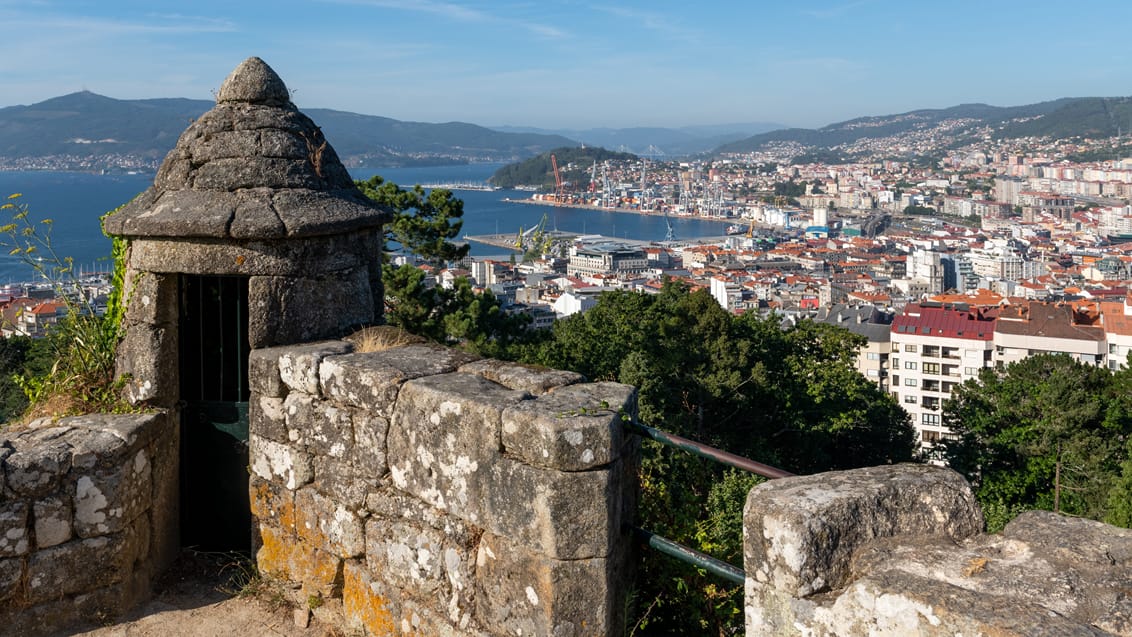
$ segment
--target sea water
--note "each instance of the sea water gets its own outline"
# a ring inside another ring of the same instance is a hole
[[[47,231],[42,219],[52,219],[49,235],[58,257],[71,257],[80,271],[109,271],[110,240],[101,233],[100,217],[126,203],[153,183],[153,174],[120,174],[112,175],[43,171],[0,172],[0,200],[17,192],[23,196],[4,202],[27,205],[30,219]],[[518,234],[520,229],[529,229],[546,219],[546,228],[581,234],[600,234],[608,237],[652,241],[664,240],[667,230],[666,220],[661,214],[641,215],[559,207],[510,203],[503,200],[529,198],[528,192],[509,190],[483,191],[459,190],[453,194],[464,201],[463,226],[459,235]],[[404,187],[415,184],[482,183],[503,164],[469,164],[465,165],[415,168],[374,168],[352,169],[351,174],[359,180],[377,174]],[[679,238],[723,235],[723,227],[716,222],[674,217],[669,220]],[[0,284],[34,279],[33,270],[18,257],[8,255],[10,246],[0,251]],[[472,256],[501,255],[506,249],[471,242]],[[12,209],[0,210],[0,226],[9,222]],[[9,241],[6,236],[0,235],[0,243]]]

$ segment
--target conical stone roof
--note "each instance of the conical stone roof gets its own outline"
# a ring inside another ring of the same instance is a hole
[[[291,103],[289,91],[276,73],[258,57],[251,57],[240,64],[225,80],[217,96],[217,105],[190,125],[166,157],[155,178],[153,186],[103,222],[111,235],[134,237],[201,237],[245,240],[290,238],[334,234],[381,226],[392,215],[363,196],[316,124]]]

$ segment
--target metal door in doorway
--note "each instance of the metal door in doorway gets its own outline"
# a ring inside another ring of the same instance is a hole
[[[251,522],[248,486],[248,358],[250,351],[248,340],[248,279],[244,277],[182,275],[180,283],[179,355],[180,366],[181,428],[181,521],[182,545],[208,551],[249,551],[251,544]]]

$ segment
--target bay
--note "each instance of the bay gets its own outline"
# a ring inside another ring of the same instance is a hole
[[[109,271],[110,240],[102,234],[99,220],[102,215],[124,204],[152,184],[153,174],[113,175],[43,171],[0,172],[0,197],[22,192],[21,198],[7,201],[27,205],[33,220],[52,219],[51,240],[59,257],[73,257],[78,269],[86,271]],[[484,191],[457,190],[454,194],[464,201],[464,222],[460,235],[517,234],[520,228],[529,229],[546,217],[547,228],[580,234],[599,234],[610,237],[650,241],[663,241],[667,230],[664,217],[548,206],[509,203],[503,200],[529,198],[528,192],[509,190]],[[411,168],[352,168],[351,173],[356,179],[367,179],[375,173],[406,188],[415,184],[482,183],[503,164],[470,164],[466,165]],[[678,237],[685,238],[722,235],[724,226],[716,222],[674,217],[670,220]],[[8,256],[8,248],[0,251],[0,285],[17,281],[34,280],[33,271],[16,257]],[[471,241],[471,255],[479,257],[508,255],[509,250]],[[0,211],[0,226],[10,220],[11,209]],[[0,235],[0,243],[8,238]]]

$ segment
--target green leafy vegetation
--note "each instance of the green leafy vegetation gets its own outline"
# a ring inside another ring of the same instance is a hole
[[[554,155],[563,179],[576,185],[588,186],[592,166],[594,162],[600,163],[607,160],[620,161],[635,161],[640,159],[634,154],[610,151],[599,147],[561,147],[520,162],[507,165],[499,169],[490,177],[489,182],[499,187],[508,188],[519,186],[535,186],[552,190],[556,187],[550,156]]]
[[[115,268],[113,280],[117,287],[103,316],[97,313],[76,278],[72,259],[58,255],[51,240],[51,219],[33,220],[28,205],[18,202],[20,194],[10,196],[0,209],[10,213],[10,221],[0,227],[0,246],[21,259],[41,278],[51,284],[57,300],[65,304],[65,314],[49,328],[44,338],[25,342],[18,338],[5,346],[11,361],[11,374],[5,383],[0,383],[0,394],[3,398],[3,421],[14,419],[21,408],[27,417],[120,412],[134,409],[121,397],[125,378],[115,378],[115,356],[124,309],[121,286],[124,275],[124,244],[114,244]],[[27,402],[20,401],[10,389],[13,384],[22,391]]]
[[[504,357],[509,349],[538,338],[539,334],[527,328],[530,321],[526,315],[506,313],[496,296],[489,291],[476,292],[466,277],[459,277],[450,288],[439,286],[426,270],[410,264],[396,266],[387,262],[383,267],[387,323],[441,343],[456,345],[485,356]],[[357,184],[368,198],[394,211],[394,220],[386,226],[386,242],[423,258],[435,266],[465,257],[470,246],[455,244],[450,240],[458,236],[462,224],[463,202],[446,189],[435,189],[426,194],[419,185],[407,190],[378,176]]]
[[[1051,510],[1126,526],[1132,524],[1132,448],[1132,371],[1125,369],[1115,373],[1080,363],[1065,355],[1034,355],[1006,367],[1003,371],[983,370],[978,379],[963,383],[944,404],[943,420],[960,438],[945,443],[945,456],[950,465],[971,480],[987,518],[988,531],[997,531],[1018,513],[1031,509]]]
[[[908,205],[903,210],[903,214],[908,215],[912,215],[935,216],[938,211],[934,208],[926,206],[914,205]]]

